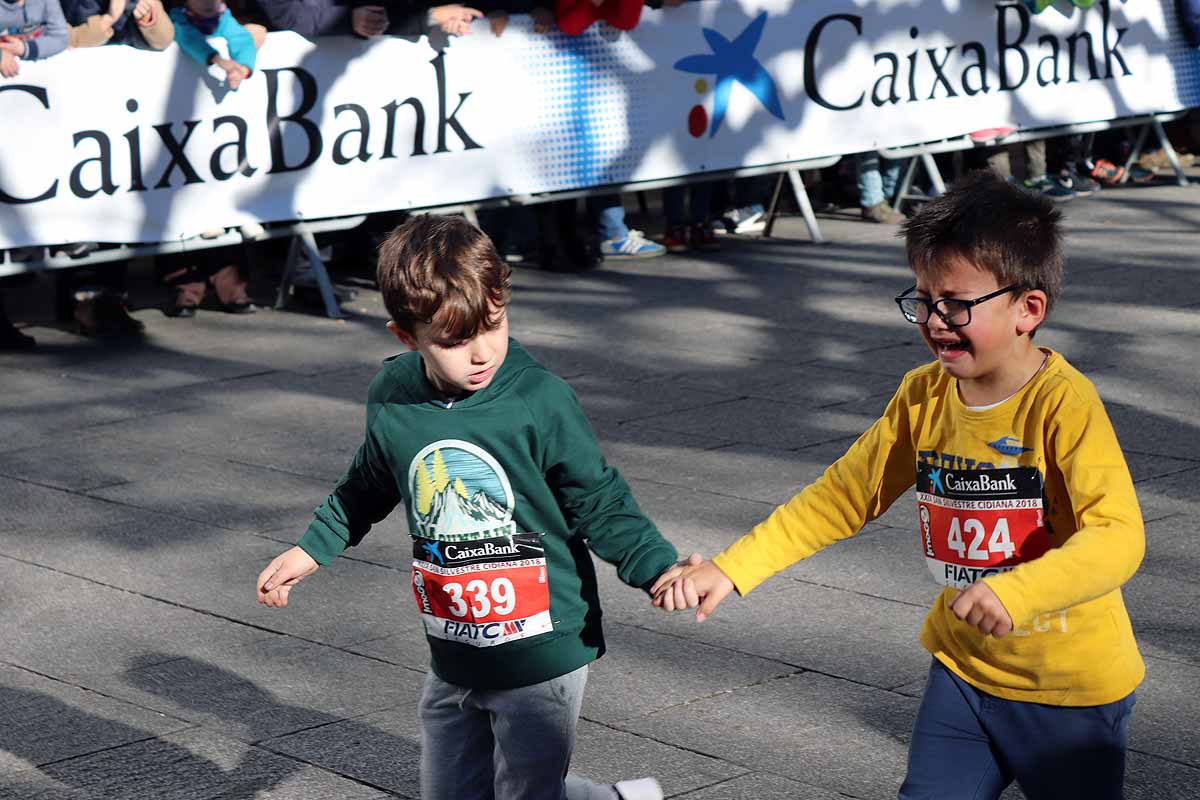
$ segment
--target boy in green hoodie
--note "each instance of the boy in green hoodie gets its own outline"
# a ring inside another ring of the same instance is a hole
[[[285,607],[292,587],[361,539],[403,501],[413,542],[412,591],[433,654],[420,709],[423,728],[421,786],[424,800],[461,799],[662,798],[656,782],[649,778],[603,787],[567,775],[588,665],[604,653],[596,579],[588,549],[615,566],[624,583],[647,590],[676,561],[677,552],[640,510],[625,480],[606,461],[571,389],[507,336],[511,273],[487,236],[460,217],[417,216],[395,230],[379,250],[378,283],[391,319],[386,326],[411,352],[387,359],[368,390],[366,437],[349,468],[322,505],[300,543],[273,560],[257,579],[258,602],[271,607]]]

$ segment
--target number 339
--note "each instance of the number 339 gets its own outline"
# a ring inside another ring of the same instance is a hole
[[[510,614],[515,607],[516,595],[514,586],[508,578],[500,577],[492,581],[490,586],[483,580],[475,579],[468,582],[465,587],[465,592],[470,598],[464,598],[464,587],[458,583],[448,583],[443,585],[443,591],[450,595],[450,613],[458,617],[466,617],[469,611],[474,618],[486,617],[492,611],[500,615]]]

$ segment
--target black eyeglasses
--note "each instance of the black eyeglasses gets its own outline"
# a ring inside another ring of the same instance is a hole
[[[981,297],[971,300],[965,300],[953,298],[945,298],[935,301],[926,298],[910,295],[916,289],[915,285],[904,291],[901,295],[894,298],[906,320],[914,324],[926,324],[934,312],[949,328],[957,328],[969,325],[971,321],[971,309],[979,304],[1010,292],[1022,290],[1026,288],[1023,284],[1016,283]]]

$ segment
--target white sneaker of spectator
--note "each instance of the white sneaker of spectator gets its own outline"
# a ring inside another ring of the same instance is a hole
[[[661,256],[667,252],[665,247],[646,238],[643,232],[638,230],[629,230],[626,236],[622,239],[610,239],[601,243],[601,253],[605,259],[618,259],[616,260],[649,258]]]
[[[752,204],[747,206],[734,209],[722,216],[720,228],[716,232],[727,234],[735,233],[739,234],[754,233],[764,231],[766,224],[764,207],[760,204]]]

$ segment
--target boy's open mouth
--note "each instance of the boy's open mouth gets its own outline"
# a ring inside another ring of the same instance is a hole
[[[969,352],[970,348],[969,342],[959,339],[957,340],[935,340],[933,343],[939,356],[951,359],[959,357]]]

